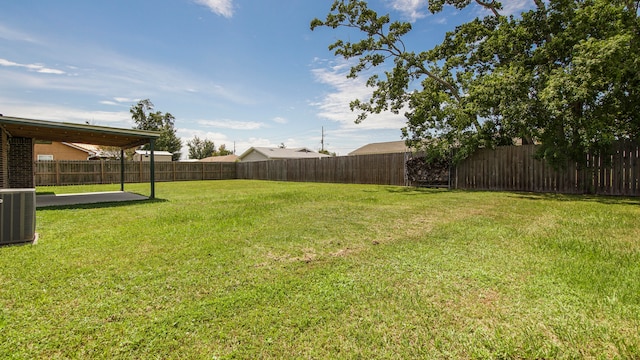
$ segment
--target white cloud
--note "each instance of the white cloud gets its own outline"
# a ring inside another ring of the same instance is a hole
[[[428,15],[427,5],[428,5],[426,0],[389,0],[390,6],[395,10],[403,14],[410,22],[414,22]],[[533,0],[504,0],[501,1],[503,8],[500,12],[503,15],[516,15],[533,7]],[[478,11],[484,14],[489,13],[488,9],[476,3],[474,5]],[[436,20],[437,23],[446,23],[446,18]]]
[[[533,0],[511,0],[507,1],[502,1],[503,9],[499,12],[504,15],[516,15],[520,13],[533,7],[534,5]]]
[[[37,43],[38,41],[28,34],[22,32],[18,30],[8,28],[0,24],[0,39],[3,39],[13,41],[20,41],[33,43]]]
[[[285,118],[281,117],[275,117],[272,121],[279,124],[287,124],[288,122],[289,121]]]
[[[340,123],[342,129],[349,129],[351,128],[363,130],[380,129],[399,129],[405,125],[405,119],[402,113],[398,114],[394,114],[390,112],[384,112],[380,114],[371,114],[362,123],[358,124],[354,123],[358,113],[351,111],[349,105],[352,100],[359,99],[364,102],[370,97],[373,90],[374,89],[366,86],[366,75],[355,79],[349,79],[346,77],[351,67],[345,63],[340,63],[328,68],[320,68],[312,70],[317,82],[328,85],[335,90],[328,93],[318,102],[312,104],[319,109],[318,115],[319,117]]]
[[[281,144],[275,143],[268,139],[251,137],[247,140],[241,140],[236,143],[236,155],[241,155],[245,152],[252,147],[277,147]]]
[[[223,16],[230,19],[233,15],[233,5],[232,0],[194,0],[196,4],[202,5],[209,8],[213,13]]]
[[[35,106],[31,103],[26,103],[13,99],[0,98],[0,108],[4,115],[45,120],[75,123],[89,123],[98,125],[125,128],[130,128],[134,125],[129,111],[118,111],[114,112],[104,111],[89,111],[82,109],[68,107],[52,104],[39,104]]]
[[[114,98],[117,102],[135,102],[140,98],[156,99],[156,95],[162,93],[201,98],[209,102],[213,99],[227,100],[241,105],[254,104],[257,98],[240,85],[227,85],[216,83],[188,70],[141,60],[89,45],[81,47],[84,51],[78,52],[77,46],[64,49],[64,44],[57,44],[59,52],[68,58],[60,61],[72,61],[82,66],[75,66],[74,76],[36,76],[35,73],[66,74],[62,71],[37,64],[23,64],[0,58],[0,69],[7,68],[6,72],[0,72],[0,82],[13,84],[14,89],[65,91],[72,91],[86,96],[91,95],[103,97],[107,94],[116,94],[120,97]],[[52,50],[45,45],[40,51],[47,53]],[[21,68],[25,68],[31,71],[15,71]],[[196,94],[193,89],[198,89]]]
[[[140,99],[135,98],[119,97],[114,97],[110,100],[105,100],[99,101],[99,103],[104,105],[113,106],[125,107],[129,108],[137,103]]]
[[[114,97],[113,100],[114,100],[118,103],[135,103],[139,101],[141,99],[122,97]]]
[[[222,144],[226,144],[228,146],[229,141],[228,136],[222,133],[216,132],[209,132],[199,129],[179,128],[176,133],[182,138],[185,143],[190,140],[196,136],[201,139],[207,139],[213,141],[218,146]]]
[[[393,9],[399,11],[408,18],[410,22],[414,22],[419,19],[428,16],[422,9],[426,6],[426,0],[391,0],[390,4]]]
[[[255,122],[251,122],[237,121],[225,119],[221,120],[203,120],[197,121],[200,125],[219,128],[237,130],[256,130],[265,127],[265,123]]]
[[[110,100],[103,100],[99,102],[100,104],[112,106],[118,106],[122,107],[123,106],[130,107],[139,101],[140,99],[135,98],[119,97],[114,97]]]
[[[533,8],[534,4],[533,0],[503,0],[501,2],[503,9],[499,10],[499,14],[507,16],[512,15],[517,15],[526,10]],[[476,11],[481,15],[487,15],[491,11],[488,9],[480,5],[476,4]]]
[[[38,65],[35,65],[35,68],[32,69],[39,73],[51,74],[55,74],[60,75],[65,74],[65,72],[61,70],[54,69],[42,67]]]
[[[40,64],[22,64],[14,62],[4,59],[0,58],[0,66],[9,67],[16,67],[25,68],[31,71],[34,71],[40,73],[61,75],[66,73],[61,70],[46,67]]]

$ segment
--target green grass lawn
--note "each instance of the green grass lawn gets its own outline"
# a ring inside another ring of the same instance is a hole
[[[135,203],[37,210],[37,245],[0,247],[0,358],[32,359],[37,358],[221,358],[640,358],[640,203],[638,199],[432,190],[382,186],[244,181],[224,181],[160,183],[155,186],[158,200]],[[42,192],[62,192],[118,190],[120,185],[37,189]],[[146,193],[149,184],[132,184],[126,189]]]

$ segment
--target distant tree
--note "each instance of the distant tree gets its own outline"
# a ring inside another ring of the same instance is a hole
[[[328,150],[324,149],[325,150],[320,150],[319,153],[332,156],[335,157],[337,154],[334,152],[329,152]]]
[[[281,143],[278,147],[278,148],[283,149],[287,148],[285,147],[287,146],[283,143]]]
[[[155,150],[167,151],[173,153],[172,160],[179,160],[181,155],[180,151],[182,147],[182,143],[176,134],[176,130],[174,126],[175,118],[169,113],[163,113],[159,111],[154,111],[154,104],[148,99],[140,101],[135,105],[130,108],[130,113],[132,114],[132,118],[136,124],[135,129],[157,131],[161,132],[160,136],[155,142]],[[150,146],[146,145],[141,148],[147,151]]]
[[[221,144],[217,152],[217,156],[222,156],[231,155],[234,153],[230,150],[227,150],[225,144]]]
[[[189,151],[189,159],[202,159],[213,156],[217,156],[217,153],[214,142],[210,140],[206,139],[201,139],[196,135],[192,140],[188,141],[187,144]]]
[[[116,146],[108,146],[102,145],[97,148],[102,152],[103,157],[105,157],[111,159],[120,159],[121,152],[121,148]]]
[[[124,154],[125,152],[125,159],[133,159],[133,158],[135,154],[136,149],[135,147],[133,148],[125,149]]]

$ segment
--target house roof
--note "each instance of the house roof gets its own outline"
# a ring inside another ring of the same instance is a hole
[[[255,151],[261,154],[269,159],[287,159],[310,158],[314,158],[329,157],[329,155],[318,153],[311,150],[307,148],[280,148],[258,147],[252,147],[239,156],[240,161],[251,153]]]
[[[238,161],[239,157],[238,155],[232,154],[233,155],[218,156],[214,156],[201,159],[198,161],[205,162],[234,162]]]
[[[101,145],[88,144],[76,143],[72,143],[62,142],[62,144],[70,147],[87,153],[89,158],[111,158],[115,157],[114,153],[110,151],[102,149]]]
[[[38,140],[54,141],[72,143],[81,143],[112,146],[123,148],[130,148],[149,143],[151,140],[159,138],[160,134],[159,132],[134,129],[125,129],[83,124],[58,122],[5,116],[0,116],[0,127],[11,136],[31,138]]]
[[[357,149],[349,153],[348,155],[362,155],[377,154],[398,153],[402,153],[411,151],[411,149],[405,145],[405,141],[393,141],[391,142],[386,142],[374,143],[368,144]]]
[[[173,154],[173,153],[166,151],[160,151],[154,150],[154,155],[157,156],[172,156]],[[135,153],[141,155],[150,155],[150,150],[135,150]]]
[[[62,142],[61,144],[75,149],[86,153],[89,155],[95,155],[99,150],[98,146],[93,145],[74,143]]]

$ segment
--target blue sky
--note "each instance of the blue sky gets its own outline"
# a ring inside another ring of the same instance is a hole
[[[358,40],[358,34],[345,30],[309,29],[309,22],[316,17],[323,19],[329,11],[333,0],[58,0],[4,1],[0,15],[0,113],[11,116],[129,128],[134,126],[128,109],[140,99],[151,99],[157,110],[173,114],[178,135],[184,143],[195,136],[211,140],[240,154],[252,146],[276,146],[320,148],[323,126],[326,150],[342,155],[368,143],[400,140],[400,129],[404,124],[403,115],[385,114],[370,117],[361,124],[353,123],[357,115],[349,110],[349,102],[356,98],[364,98],[372,91],[364,86],[365,79],[346,80],[349,64],[328,50],[328,45],[338,39]],[[425,0],[371,0],[368,5],[380,14],[390,13],[393,18],[412,22],[414,28],[406,39],[409,50],[419,51],[430,48],[441,41],[446,31],[483,13],[477,5],[460,12],[450,9],[438,15],[427,15]],[[531,6],[531,0],[505,1],[505,12],[516,13]]]

